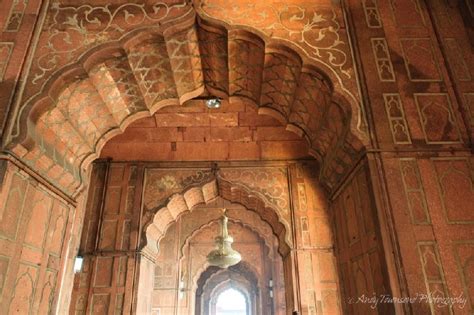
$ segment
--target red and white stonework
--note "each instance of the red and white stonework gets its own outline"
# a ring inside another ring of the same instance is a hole
[[[154,0],[136,1],[8,0],[1,2],[0,21],[0,125],[2,136],[0,159],[0,314],[213,314],[217,295],[232,286],[246,293],[250,314],[472,314],[474,310],[474,143],[474,3],[469,0],[328,0],[294,1]],[[243,262],[224,271],[208,266],[205,257],[212,248],[221,209],[228,208],[229,229]],[[220,109],[207,109],[204,101],[215,96],[223,100]],[[78,254],[85,258],[81,273],[73,274],[73,262]],[[385,303],[382,297],[399,299],[397,303]]]

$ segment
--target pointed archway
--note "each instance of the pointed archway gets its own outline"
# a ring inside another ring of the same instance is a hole
[[[295,256],[291,255],[294,239],[289,224],[272,205],[256,192],[242,184],[233,183],[224,179],[217,173],[215,177],[205,183],[189,188],[184,191],[172,194],[164,203],[155,207],[154,214],[146,218],[142,235],[142,244],[138,275],[138,287],[136,295],[136,309],[143,311],[149,309],[150,302],[149,291],[153,286],[151,282],[150,272],[153,272],[155,261],[159,251],[159,242],[166,234],[168,228],[182,216],[200,205],[207,204],[219,197],[230,202],[240,204],[245,208],[257,214],[260,219],[269,225],[276,241],[279,254],[283,261],[283,272],[285,280],[285,293],[289,302],[298,290],[294,281],[290,280],[294,276],[296,263]],[[258,301],[249,295],[248,298],[251,302],[251,314],[261,314],[256,311],[260,308]],[[242,263],[239,270],[247,270],[247,275],[251,274],[251,268]],[[213,294],[207,297],[208,302],[216,303],[215,298],[219,295]],[[213,288],[221,292],[229,286],[220,286]],[[203,309],[200,304],[199,309],[204,312],[210,312],[208,308]],[[211,271],[203,271],[201,275],[206,275]],[[201,296],[199,298],[195,303],[202,303]],[[259,282],[253,274],[255,285]],[[215,273],[216,270],[207,268]],[[199,290],[200,282],[197,280]],[[255,288],[251,292],[255,293]]]
[[[145,220],[142,246],[144,251],[154,256],[158,250],[158,243],[165,234],[168,227],[182,215],[199,205],[208,203],[219,197],[234,203],[238,203],[258,214],[262,220],[269,224],[272,228],[273,232],[279,241],[279,251],[283,256],[287,255],[293,243],[292,239],[291,230],[289,223],[272,204],[265,200],[259,193],[244,185],[233,183],[218,176],[205,183],[198,186],[191,187],[182,192],[171,195],[164,204],[156,207],[153,214],[150,213]]]
[[[104,43],[84,52],[76,61],[48,79],[40,92],[31,97],[21,110],[12,133],[8,136],[7,147],[10,153],[32,168],[67,195],[76,197],[87,182],[89,165],[97,157],[107,140],[123,131],[133,121],[153,114],[160,109],[169,105],[179,105],[197,96],[214,96],[229,99],[243,98],[254,105],[260,114],[275,116],[289,130],[293,131],[307,140],[310,152],[321,164],[321,181],[329,188],[334,187],[356,161],[367,139],[360,129],[360,109],[342,93],[333,73],[323,70],[284,42],[273,41],[259,35],[250,29],[228,28],[197,16],[193,10],[169,24],[163,24],[156,28],[139,29],[124,36],[118,41]]]

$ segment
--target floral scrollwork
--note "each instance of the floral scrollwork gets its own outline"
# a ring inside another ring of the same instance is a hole
[[[306,7],[295,5],[285,5],[278,8],[262,3],[233,4],[230,9],[224,9],[229,6],[226,1],[214,1],[202,0],[199,7],[202,13],[212,18],[221,20],[232,25],[242,25],[257,28],[268,36],[292,42],[304,50],[309,57],[325,64],[334,70],[338,71],[350,79],[351,77],[349,60],[345,50],[347,45],[341,38],[340,32],[341,28],[336,11],[331,7],[312,6]]]
[[[142,3],[124,3],[116,6],[109,4],[101,6],[86,4],[78,6],[70,6],[62,5],[57,1],[53,2],[50,7],[48,17],[48,22],[42,36],[44,41],[39,57],[36,62],[37,72],[34,76],[32,83],[37,84],[47,73],[56,69],[58,65],[68,63],[86,49],[104,42],[121,38],[126,32],[139,27],[157,25],[166,20],[181,16],[192,9],[188,2],[184,0],[176,3],[166,3],[166,1],[157,1]]]

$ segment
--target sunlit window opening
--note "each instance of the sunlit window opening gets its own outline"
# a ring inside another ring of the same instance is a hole
[[[217,300],[216,309],[216,315],[247,315],[246,308],[246,301],[244,295],[240,292],[234,289],[230,288],[222,292],[219,296]]]

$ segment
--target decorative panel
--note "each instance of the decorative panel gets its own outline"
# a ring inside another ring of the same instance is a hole
[[[100,239],[100,249],[105,250],[111,250],[115,249],[117,235],[118,221],[115,219],[111,219],[107,220],[103,220],[102,227]]]
[[[14,174],[11,180],[11,185],[12,189],[8,193],[6,197],[6,201],[2,208],[0,223],[0,237],[5,238],[12,240],[15,240],[17,235],[17,230],[20,218],[22,214],[24,203],[25,196],[27,191],[27,181],[23,179],[20,175]]]
[[[397,26],[400,28],[413,28],[424,27],[425,23],[420,7],[419,0],[389,0],[394,18]]]
[[[419,242],[417,244],[418,251],[421,262],[425,284],[427,292],[431,298],[437,298],[441,299],[438,305],[434,299],[434,303],[430,303],[429,305],[431,309],[431,314],[446,314],[445,310],[448,309],[450,314],[452,314],[452,305],[445,305],[442,300],[449,297],[447,289],[447,286],[438,250],[437,244],[433,241]]]
[[[110,301],[110,294],[93,294],[92,299],[91,310],[91,314],[98,314],[96,315],[103,314],[108,314],[108,312]]]
[[[13,292],[11,298],[9,306],[9,313],[28,314],[32,311],[34,295],[38,274],[38,266],[32,266],[28,264],[20,263],[20,265],[15,283],[13,288]]]
[[[467,304],[466,308],[470,313],[474,313],[474,279],[472,279],[472,275],[474,275],[474,240],[468,240],[466,241],[456,241],[453,246],[456,260],[457,268],[458,273],[462,281],[462,286],[464,295],[467,299]]]
[[[455,78],[460,81],[471,81],[472,77],[468,66],[465,59],[463,50],[461,48],[456,38],[445,38],[444,41],[447,55],[448,59],[448,63],[453,73]]]
[[[332,210],[334,214],[333,228],[335,232],[337,241],[336,252],[336,257],[338,265],[339,277],[343,289],[344,313],[353,314],[392,314],[394,305],[380,303],[376,305],[369,303],[355,303],[363,295],[370,297],[390,294],[386,291],[389,286],[386,274],[386,266],[384,260],[378,257],[383,257],[382,245],[379,234],[377,214],[370,187],[367,165],[362,164],[346,182],[342,190],[332,202]]]
[[[382,21],[380,17],[378,6],[377,4],[377,0],[362,0],[362,2],[366,19],[367,26],[370,28],[381,28],[382,26]]]
[[[411,138],[407,122],[405,116],[403,105],[401,101],[400,95],[396,93],[385,93],[383,94],[386,112],[388,117],[393,140],[395,144],[411,144]]]
[[[220,171],[220,176],[225,180],[238,184],[242,184],[250,188],[264,200],[281,212],[281,214],[287,216],[289,211],[290,202],[289,201],[289,193],[287,183],[287,169],[283,167],[262,167],[260,168],[225,168]]]
[[[412,158],[406,158],[399,161],[405,193],[407,200],[411,221],[414,224],[430,224],[431,222],[428,210],[424,189],[416,159]]]
[[[25,10],[28,4],[28,0],[13,0],[13,1],[7,21],[7,22],[4,29],[5,32],[14,32],[18,31],[21,25],[23,18]]]
[[[461,143],[460,133],[458,128],[458,124],[452,110],[451,102],[447,93],[415,93],[414,95],[426,143],[431,144],[454,143]]]
[[[144,204],[147,209],[152,209],[161,205],[162,205],[166,198],[172,194],[184,191],[189,187],[209,182],[212,178],[212,174],[210,170],[202,169],[174,169],[172,172],[168,169],[151,169],[146,170],[145,179],[146,177],[146,183],[144,189]]]
[[[97,257],[96,260],[96,267],[94,283],[94,287],[107,287],[111,286],[112,282],[113,272],[113,264],[114,258],[112,257]]]
[[[28,226],[24,240],[25,244],[37,250],[42,251],[43,245],[45,239],[46,233],[50,219],[50,213],[52,204],[52,200],[42,191],[38,191],[35,195],[34,200],[32,200],[32,211]]]
[[[121,197],[122,193],[121,188],[120,186],[109,186],[107,189],[107,198],[105,202],[104,212],[108,214],[118,214],[119,210]]]
[[[302,245],[305,246],[309,246],[311,245],[311,241],[309,228],[309,224],[308,217],[305,216],[300,218],[301,222],[301,227],[302,241]]]
[[[56,288],[57,271],[53,270],[46,270],[46,277],[45,282],[42,287],[40,291],[41,292],[40,297],[41,297],[40,302],[37,313],[40,314],[51,314]]]
[[[441,81],[441,75],[438,63],[435,56],[432,42],[430,38],[405,38],[400,40],[402,48],[405,64],[409,79],[414,82],[420,82]]]
[[[0,42],[0,82],[2,82],[4,78],[4,77],[11,55],[13,51],[14,43],[12,42]]]
[[[67,226],[69,213],[69,209],[61,203],[56,203],[52,208],[50,233],[52,234],[52,238],[50,243],[50,247],[51,253],[55,254],[55,255],[59,256],[64,243],[64,239],[65,231]]]
[[[377,70],[380,81],[385,82],[395,82],[395,75],[391,59],[390,58],[390,54],[387,42],[384,38],[371,38],[372,48],[377,68]]]
[[[297,183],[298,200],[299,210],[299,211],[303,212],[303,213],[307,211],[308,209],[307,203],[306,188],[304,183]]]
[[[452,224],[474,224],[474,211],[468,211],[470,206],[474,205],[474,170],[471,159],[466,158],[431,158],[432,162],[436,171],[438,187],[442,205],[447,223]]]

